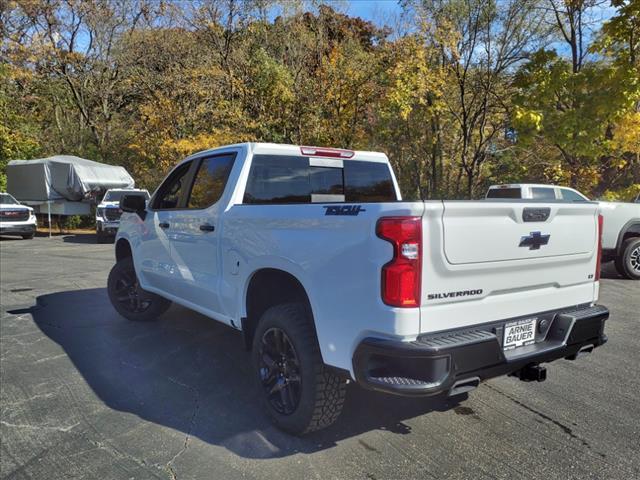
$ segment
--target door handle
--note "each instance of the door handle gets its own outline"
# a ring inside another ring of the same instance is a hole
[[[170,224],[166,222],[161,222],[160,224],[159,222],[159,227],[164,229],[168,229],[170,226]]]
[[[208,224],[203,224],[198,228],[202,231],[207,232],[213,232],[215,229],[216,228],[212,225]]]

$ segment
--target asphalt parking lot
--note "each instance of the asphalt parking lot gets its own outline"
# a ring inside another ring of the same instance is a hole
[[[0,477],[40,479],[77,478],[106,479],[272,478],[287,479],[314,478],[364,479],[409,478],[560,478],[629,479],[640,476],[640,282],[618,279],[610,265],[605,266],[600,301],[612,310],[606,331],[610,341],[592,355],[574,362],[564,360],[551,364],[545,383],[524,383],[508,377],[491,380],[457,403],[368,394],[354,386],[340,421],[330,429],[304,438],[291,437],[273,428],[258,408],[249,363],[239,334],[202,316],[175,306],[156,322],[135,324],[120,318],[110,306],[105,289],[107,274],[113,262],[113,245],[97,245],[93,236],[70,235],[29,241],[0,239],[1,302],[0,337]]]

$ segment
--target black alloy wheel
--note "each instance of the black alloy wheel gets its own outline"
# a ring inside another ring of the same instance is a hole
[[[114,289],[115,299],[122,308],[133,313],[141,313],[146,311],[152,303],[148,297],[145,291],[140,288],[139,284],[134,272],[129,272],[122,270],[115,282]]]
[[[273,327],[265,331],[261,340],[260,363],[259,373],[262,386],[267,396],[268,402],[275,411],[283,415],[291,415],[297,408],[300,402],[302,385],[300,370],[300,363],[294,347],[286,333],[281,328]]]

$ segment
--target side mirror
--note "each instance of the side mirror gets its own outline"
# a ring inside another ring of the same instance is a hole
[[[146,199],[144,195],[140,194],[124,194],[120,201],[120,208],[123,212],[136,213],[143,219],[146,213]]]

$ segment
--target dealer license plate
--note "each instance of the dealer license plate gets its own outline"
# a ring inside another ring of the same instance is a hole
[[[533,344],[535,341],[535,335],[537,320],[537,318],[531,318],[510,322],[505,324],[504,333],[503,350],[510,350],[522,346]]]

